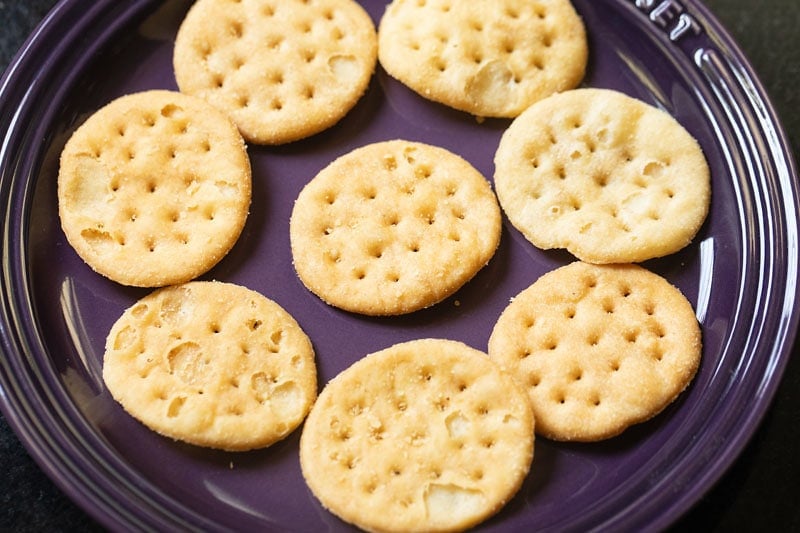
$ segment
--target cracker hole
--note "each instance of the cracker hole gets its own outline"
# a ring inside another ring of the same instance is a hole
[[[433,172],[431,167],[427,165],[420,164],[415,169],[415,176],[419,179],[426,179],[431,176]]]
[[[238,21],[233,21],[228,25],[229,32],[233,37],[238,38],[242,38],[244,31],[244,27],[242,23]]]
[[[186,401],[186,397],[175,397],[170,403],[167,410],[167,418],[175,418],[179,416],[183,406]]]
[[[638,332],[636,331],[629,331],[624,334],[624,336],[625,340],[629,343],[635,343],[637,340],[638,336]]]
[[[397,161],[395,157],[390,155],[386,155],[383,159],[383,165],[386,170],[391,171],[396,170],[397,166]]]
[[[614,360],[609,363],[610,369],[614,372],[618,372],[620,369],[620,363],[618,360]]]
[[[537,387],[539,386],[541,382],[541,377],[536,374],[531,374],[528,381],[530,386],[533,387]]]
[[[276,50],[279,49],[284,41],[284,36],[280,35],[272,35],[267,38],[265,43],[266,47],[272,50]]]
[[[525,359],[531,356],[532,354],[531,350],[527,348],[524,348],[519,351],[519,358],[521,359]]]
[[[301,55],[303,59],[306,63],[310,63],[315,59],[317,55],[317,51],[313,49],[307,49],[303,51],[302,50]]]
[[[545,6],[538,4],[534,6],[534,12],[539,19],[542,20],[546,18],[547,16],[547,11]]]

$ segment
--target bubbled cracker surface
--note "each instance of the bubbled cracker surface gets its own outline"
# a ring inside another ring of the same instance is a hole
[[[526,387],[532,403],[539,435],[558,440],[594,441],[615,436],[631,425],[644,421],[659,413],[681,393],[693,379],[701,358],[701,333],[691,305],[681,293],[660,276],[636,265],[594,265],[576,262],[547,273],[514,298],[498,319],[489,341],[489,355]]]
[[[588,55],[585,31],[582,22],[568,0],[394,0],[387,9],[379,25],[379,61],[388,73],[424,97],[479,116],[514,117],[534,102],[553,93],[573,88],[578,85],[583,77]]]
[[[411,312],[439,302],[469,281],[492,257],[499,243],[501,227],[499,206],[487,180],[465,160],[441,148],[418,143],[396,140],[364,146],[340,157],[324,169],[301,191],[291,215],[290,232],[294,265],[300,278],[309,289],[330,304],[343,309],[370,315],[391,315]]]
[[[62,227],[71,245],[94,270],[121,284],[153,287],[189,281],[210,269],[226,254],[238,239],[247,217],[251,195],[251,169],[243,140],[230,120],[201,100],[170,91],[149,91],[121,97],[94,113],[75,131],[62,152],[58,180],[58,204]]]
[[[253,291],[233,284],[217,282],[191,282],[187,284],[161,289],[143,298],[132,306],[116,321],[107,338],[102,377],[113,397],[134,417],[158,433],[196,445],[235,451],[264,447],[284,438],[301,423],[316,397],[316,370],[312,344],[294,319],[276,303]]]
[[[200,0],[194,4],[181,25],[176,39],[173,61],[176,79],[181,91],[202,97],[229,114],[249,142],[264,144],[280,144],[304,138],[332,126],[350,110],[366,90],[377,60],[377,37],[371,18],[357,3],[351,0]]]
[[[698,232],[707,215],[710,201],[710,175],[707,163],[699,145],[679,123],[665,112],[618,92],[601,89],[576,89],[540,101],[515,120],[503,135],[495,156],[495,186],[500,204],[511,222],[536,246],[543,249],[564,248],[583,261],[594,263],[616,263],[637,262],[674,253],[688,245]]]
[[[455,341],[424,339],[396,345],[361,359],[326,385],[305,423],[300,444],[301,469],[310,488],[323,505],[344,520],[368,530],[397,531],[443,531],[463,529],[476,524],[499,510],[517,491],[529,470],[533,454],[533,418],[525,393],[483,353]]]

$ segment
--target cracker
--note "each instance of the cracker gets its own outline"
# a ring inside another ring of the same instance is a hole
[[[334,125],[353,108],[367,88],[377,61],[377,38],[374,25],[368,14],[353,0],[227,0],[199,0],[193,5],[180,26],[174,47],[173,62],[176,80],[181,91],[204,98],[231,116],[247,141],[260,144],[281,144],[310,136]]]
[[[526,387],[532,403],[539,435],[556,440],[594,441],[613,437],[632,425],[650,419],[672,402],[692,381],[701,360],[701,332],[691,305],[679,291],[662,277],[637,265],[596,265],[576,262],[547,273],[514,298],[498,319],[489,341],[489,355]]]
[[[314,352],[309,339],[294,319],[276,303],[250,289],[229,283],[197,281],[158,290],[146,296],[127,309],[112,327],[107,338],[104,358],[103,377],[109,391],[128,413],[153,430],[166,436],[200,446],[236,451],[265,447],[287,436],[302,422],[316,397],[317,388]]]
[[[588,54],[585,30],[582,21],[568,0],[535,1],[531,0],[473,0],[467,1],[437,0],[394,0],[387,9],[379,24],[379,62],[388,73],[423,97],[481,117],[515,117],[534,102],[551,94],[576,87],[584,76]]]
[[[483,353],[455,340],[423,339],[398,344],[362,358],[329,382],[320,394],[305,423],[300,442],[300,462],[304,478],[322,505],[344,520],[368,531],[449,531],[469,528],[497,512],[517,491],[529,471],[533,455],[534,420],[524,391]]]
[[[370,315],[393,315],[407,313],[438,303],[468,282],[492,257],[499,243],[501,227],[500,209],[488,181],[464,159],[442,148],[403,140],[394,140],[363,146],[336,159],[307,184],[297,198],[290,220],[290,235],[294,265],[302,282],[327,303],[345,310]]]
[[[542,249],[565,248],[579,259],[593,263],[617,263],[638,262],[671,254],[688,245],[696,235],[708,213],[711,191],[709,168],[699,144],[675,119],[665,112],[621,93],[605,89],[578,89],[550,97],[535,104],[515,120],[503,135],[495,156],[495,186],[500,204],[511,222],[530,242]]]
[[[91,268],[114,281],[127,285],[153,287],[185,282],[205,273],[226,255],[238,239],[247,218],[251,195],[251,167],[242,137],[227,117],[201,100],[175,92],[156,90],[121,96],[94,113],[76,130],[66,144],[61,155],[58,179],[58,207],[62,227],[70,244]]]

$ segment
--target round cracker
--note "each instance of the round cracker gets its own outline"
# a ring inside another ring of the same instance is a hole
[[[698,232],[708,213],[711,191],[709,167],[698,143],[675,119],[665,112],[621,93],[605,89],[577,89],[552,96],[535,104],[515,120],[503,135],[495,156],[495,186],[500,204],[511,222],[530,242],[542,249],[565,248],[582,261],[594,263],[617,263],[638,262],[671,254],[688,245]]]
[[[483,117],[515,117],[534,102],[551,94],[576,87],[584,76],[588,54],[585,30],[582,21],[568,0],[552,0],[545,2],[526,0],[475,0],[456,2],[449,0],[393,0],[379,23],[379,62],[389,74],[425,98]]]
[[[281,144],[310,136],[334,125],[355,105],[367,88],[377,61],[377,38],[374,25],[368,14],[353,0],[316,0],[312,2],[300,0],[199,0],[193,5],[180,26],[174,47],[173,62],[177,84],[182,92],[202,97],[231,116],[247,141],[260,144]]]
[[[361,359],[326,384],[305,423],[300,442],[300,462],[305,480],[322,505],[347,522],[371,531],[453,531],[471,527],[493,515],[516,493],[528,473],[533,456],[534,419],[524,391],[481,352],[457,341],[425,339],[398,344]]]
[[[501,228],[500,208],[488,181],[464,159],[442,148],[415,142],[394,140],[364,146],[336,159],[307,184],[297,198],[290,220],[290,235],[294,265],[302,282],[327,303],[345,310],[370,315],[394,315],[407,313],[435,304],[453,293],[473,277],[492,257],[499,243]]]
[[[197,281],[156,290],[127,309],[112,327],[107,338],[102,376],[112,395],[128,413],[156,432],[194,445],[236,451],[265,447],[287,436],[302,422],[316,397],[317,387],[314,353],[310,340],[291,316],[275,302],[252,290],[229,283]]]
[[[228,253],[238,239],[247,218],[251,195],[251,168],[244,141],[228,118],[202,100],[171,91],[153,90],[120,97],[94,113],[74,132],[62,151],[58,179],[58,205],[61,224],[69,242],[84,261],[97,272],[121,284],[146,287],[154,287],[186,282],[208,271]]]
[[[498,319],[489,341],[488,354],[526,388],[532,403],[539,435],[555,440],[594,441],[613,437],[632,425],[650,419],[672,402],[692,381],[701,360],[701,332],[691,304],[679,291],[662,277],[637,265],[596,265],[576,262],[547,273],[514,298]]]

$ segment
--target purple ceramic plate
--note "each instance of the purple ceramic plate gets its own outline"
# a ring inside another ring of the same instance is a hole
[[[65,240],[57,219],[56,180],[59,153],[71,131],[99,106],[122,94],[153,88],[176,89],[171,67],[172,39],[190,3],[186,0],[96,1],[63,0],[45,20],[4,75],[0,89],[0,209],[2,216],[2,359],[0,363],[0,404],[7,419],[40,465],[70,497],[108,528],[215,530],[348,530],[348,526],[323,510],[308,491],[300,474],[297,455],[299,431],[269,449],[237,454],[195,448],[157,436],[126,415],[105,390],[100,376],[104,337],[120,312],[148,291],[122,287],[95,274],[80,261]],[[539,439],[532,471],[518,495],[496,516],[480,527],[485,530],[660,529],[677,519],[717,480],[745,446],[770,403],[785,365],[797,325],[798,196],[795,171],[783,133],[758,81],[728,35],[698,1],[573,0],[588,29],[592,56],[584,85],[618,89],[669,111],[701,142],[714,176],[711,214],[694,243],[676,255],[645,264],[677,285],[695,306],[704,333],[704,360],[693,385],[662,414],[614,439],[598,444],[558,444]],[[342,123],[308,140],[276,148],[250,146],[254,175],[253,207],[245,229],[233,251],[206,277],[248,285],[280,303],[296,317],[315,343],[321,384],[367,353],[397,342],[422,337],[452,337],[484,350],[493,324],[509,299],[543,273],[574,260],[567,253],[537,251],[507,223],[497,255],[481,273],[453,297],[432,308],[401,318],[364,318],[328,308],[299,284],[291,264],[287,223],[293,201],[302,186],[334,157],[371,142],[399,137],[436,144],[461,154],[487,176],[493,175],[492,157],[507,121],[489,120],[479,124],[471,117],[422,100],[378,70],[366,95]],[[363,2],[377,23],[386,3]]]

